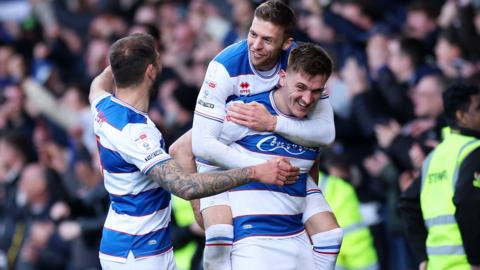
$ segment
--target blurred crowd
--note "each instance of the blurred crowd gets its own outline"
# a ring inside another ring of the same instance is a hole
[[[103,183],[87,95],[91,80],[108,65],[108,48],[113,41],[130,33],[147,32],[155,38],[161,51],[163,69],[156,85],[157,92],[151,97],[150,116],[164,135],[167,146],[191,127],[197,94],[202,84],[208,62],[225,47],[246,37],[258,0],[186,0],[180,1],[158,0],[0,0],[0,269],[99,269],[98,256],[99,239],[109,202]],[[323,46],[335,59],[335,72],[326,87],[335,113],[336,141],[326,152],[323,164],[330,173],[348,180],[352,183],[360,199],[362,213],[373,234],[382,269],[414,269],[417,261],[406,245],[397,208],[399,193],[417,178],[424,158],[442,137],[442,129],[446,124],[442,116],[442,92],[449,83],[460,80],[480,83],[480,0],[433,0],[427,1],[385,0],[299,0],[288,3],[298,15],[297,41],[313,41]],[[182,223],[174,234],[179,246],[194,238],[201,239],[201,230]]]

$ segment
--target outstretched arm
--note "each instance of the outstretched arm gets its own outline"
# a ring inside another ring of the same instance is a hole
[[[258,181],[269,184],[283,185],[286,180],[298,177],[298,171],[292,170],[292,166],[284,159],[273,159],[259,165],[243,168],[204,174],[197,173],[191,174],[184,172],[175,160],[171,159],[154,167],[148,175],[151,179],[170,192],[182,198],[189,200],[214,195],[253,181]]]

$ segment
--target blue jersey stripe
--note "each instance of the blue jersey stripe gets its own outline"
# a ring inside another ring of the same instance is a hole
[[[131,173],[139,171],[139,170],[136,166],[125,161],[118,152],[104,147],[98,141],[97,144],[99,151],[100,158],[103,168],[107,171],[111,173]]]
[[[160,254],[171,248],[170,231],[170,225],[168,227],[142,235],[131,235],[104,228],[102,238],[100,245],[100,252],[112,256],[127,258],[129,250],[137,257]]]
[[[302,222],[302,214],[295,215],[287,215],[283,216],[277,215],[255,215],[236,217],[233,219],[234,231],[234,241],[240,240],[246,237],[255,236],[285,236],[294,234],[304,230],[304,226]]]
[[[314,148],[307,147],[296,144],[276,134],[270,133],[272,134],[261,134],[249,135],[236,142],[239,145],[245,148],[250,151],[259,153],[264,154],[275,155],[293,158],[309,160],[315,160],[317,156],[318,150]]]
[[[122,130],[127,124],[140,123],[147,123],[147,117],[125,106],[123,106],[113,101],[112,100],[112,96],[108,97],[103,99],[96,105],[98,112],[97,117],[101,118],[114,127],[119,130]]]
[[[132,216],[143,216],[148,215],[160,210],[167,208],[169,205],[171,197],[170,193],[166,191],[162,188],[158,188],[150,190],[140,193],[136,195],[114,195],[110,194],[111,204],[114,211],[120,214],[124,214]]]
[[[282,186],[270,185],[257,182],[252,182],[235,188],[230,191],[238,191],[257,190],[261,190],[277,192],[285,193],[291,196],[302,197],[306,197],[306,184],[307,174],[301,174],[295,183],[293,184]]]

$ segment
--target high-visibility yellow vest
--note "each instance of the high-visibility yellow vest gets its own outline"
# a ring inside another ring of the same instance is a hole
[[[452,132],[431,152],[423,163],[422,172],[422,183],[420,199],[423,217],[428,230],[428,236],[426,241],[426,245],[428,257],[428,269],[446,269],[453,270],[470,269],[464,250],[460,232],[454,215],[456,210],[453,200],[454,192],[460,166],[465,157],[475,149],[480,146],[480,141],[475,138]]]
[[[319,177],[319,186],[337,219],[340,226],[344,231],[344,236],[340,251],[337,259],[336,270],[340,269],[363,270],[373,270],[379,268],[377,255],[373,244],[373,240],[370,231],[364,222],[360,212],[360,205],[354,189],[349,183],[340,178],[324,174],[320,172]]]
[[[176,196],[172,195],[172,209],[178,226],[187,226],[195,222],[194,214],[190,204],[190,202]],[[174,253],[176,264],[178,270],[189,270],[191,266],[191,260],[196,250],[197,246],[195,242],[192,241],[185,246],[179,249],[175,249]]]

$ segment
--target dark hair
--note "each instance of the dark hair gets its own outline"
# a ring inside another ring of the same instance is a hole
[[[109,51],[109,58],[116,85],[119,87],[126,87],[136,85],[140,83],[143,80],[146,69],[149,64],[156,64],[157,52],[154,39],[151,35],[142,33],[136,33],[118,40],[112,45]]]
[[[32,143],[29,139],[21,130],[15,129],[7,129],[0,133],[0,140],[4,140],[7,144],[15,150],[18,155],[20,155],[25,162],[28,163],[34,160],[35,158],[32,151],[33,147]]]
[[[435,6],[431,1],[414,1],[409,4],[407,9],[410,12],[414,11],[419,12],[424,12],[427,17],[432,20],[436,20],[440,13],[440,9]]]
[[[280,0],[270,0],[263,3],[255,9],[254,17],[271,23],[275,25],[280,26],[284,29],[284,37],[285,41],[288,38],[293,37],[296,22],[296,18],[294,13],[292,9]]]
[[[312,43],[299,43],[298,47],[293,49],[290,54],[288,61],[287,69],[292,71],[297,72],[301,71],[307,74],[312,76],[321,75],[325,74],[328,78],[331,75],[333,67],[333,63],[331,59],[324,49],[319,46]]]
[[[458,127],[457,123],[456,114],[457,110],[467,111],[470,105],[471,97],[475,95],[480,94],[480,88],[477,86],[469,84],[456,84],[447,88],[447,90],[443,94],[443,103],[446,117],[448,124],[454,127]]]
[[[413,63],[414,67],[418,68],[419,67],[425,63],[425,60],[426,50],[422,42],[417,39],[413,38],[402,38],[399,40],[400,50],[401,52],[411,59],[412,63]]]

